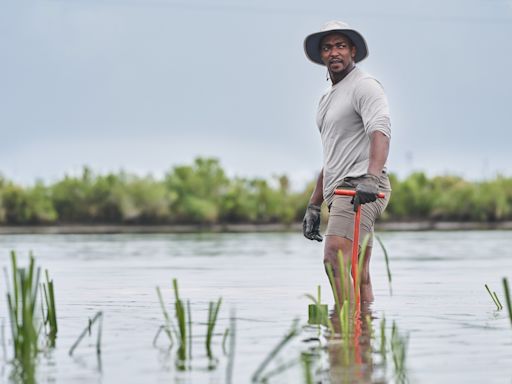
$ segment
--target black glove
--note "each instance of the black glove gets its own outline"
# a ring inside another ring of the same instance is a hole
[[[354,211],[357,211],[359,205],[367,203],[376,201],[378,192],[379,177],[372,174],[365,174],[361,179],[355,190],[356,194],[352,200],[354,207]]]
[[[313,204],[309,204],[306,211],[303,221],[303,233],[305,237],[311,240],[315,240],[321,242],[323,239],[319,232],[320,224],[320,217],[321,207]]]

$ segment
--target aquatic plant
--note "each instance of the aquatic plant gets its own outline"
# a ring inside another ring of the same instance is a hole
[[[46,328],[46,333],[49,344],[49,346],[54,347],[58,329],[56,310],[55,293],[53,280],[50,280],[48,270],[45,270],[46,283],[42,283],[42,290],[44,294],[44,301],[46,305],[46,314],[43,309],[43,321]]]
[[[177,335],[179,340],[178,355],[179,360],[183,365],[187,358],[187,327],[186,316],[183,301],[180,299],[177,279],[173,279],[173,286],[175,298],[175,310],[176,318],[178,326],[178,333]],[[181,364],[178,365],[183,368]]]
[[[394,368],[395,377],[398,383],[403,384],[408,383],[406,364],[406,359],[408,343],[408,335],[404,335],[399,332],[394,320],[392,326],[392,331],[391,335],[390,344]]]
[[[314,382],[312,368],[312,358],[311,354],[304,352],[302,353],[301,354],[301,360],[303,371],[304,378],[304,382],[307,384],[313,384]]]
[[[213,359],[213,355],[211,349],[211,343],[215,326],[216,325],[218,313],[222,302],[222,298],[219,298],[217,302],[210,302],[208,312],[207,331],[205,343],[208,358],[211,360]]]
[[[327,304],[321,304],[321,287],[319,284],[317,287],[317,295],[316,297],[310,294],[305,294],[304,296],[310,299],[314,303],[309,305],[308,306],[308,323],[310,324],[323,325],[327,325],[328,315],[328,308]]]
[[[165,324],[160,326],[153,340],[153,345],[156,346],[157,341],[162,332],[166,335],[170,343],[169,349],[172,349],[176,339],[178,344],[176,365],[179,370],[183,370],[190,369],[190,362],[192,359],[192,313],[189,299],[186,303],[186,312],[183,299],[181,299],[177,279],[173,279],[172,283],[174,294],[174,321],[167,310],[159,287],[156,287],[157,294],[164,318]],[[215,302],[210,302],[208,311],[207,328],[205,340],[205,346],[207,355],[209,359],[208,369],[213,369],[217,366],[217,361],[214,357],[212,350],[212,342],[222,301],[222,297]],[[226,330],[223,340],[223,350],[226,354],[225,341],[230,330]]]
[[[11,250],[12,284],[7,294],[8,311],[11,324],[13,352],[14,352],[14,363],[19,375],[25,381],[32,381],[34,377],[35,367],[35,360],[39,350],[39,322],[36,316],[36,310],[38,285],[40,276],[40,268],[35,266],[35,260],[32,254],[30,254],[28,268],[18,268],[16,253]]]
[[[385,247],[383,242],[379,236],[375,235],[375,237],[377,240],[384,254],[385,263],[386,267],[387,274],[389,286],[390,295],[392,295],[392,277],[389,260],[389,256],[386,247]]]
[[[486,289],[497,308],[497,310],[499,310],[503,309],[503,307],[497,295],[496,296],[496,292],[491,292],[487,284],[484,285]]]
[[[92,328],[95,323],[98,323],[97,329],[96,350],[97,355],[101,355],[101,343],[102,331],[103,313],[99,310],[92,319],[90,317],[88,320],[88,324],[81,333],[71,347],[68,353],[70,357],[71,356],[80,343],[86,335],[92,336]]]
[[[263,375],[264,371],[270,363],[287,344],[299,334],[298,319],[293,321],[291,328],[284,336],[279,342],[269,353],[266,357],[258,367],[252,376],[251,381],[252,383],[263,382],[270,377],[275,375],[287,369],[292,365],[296,364],[297,361],[290,362],[282,364],[275,369],[269,372],[264,376]]]
[[[380,324],[380,345],[379,352],[385,362],[386,358],[386,320],[384,316],[382,317]]]
[[[510,292],[507,278],[504,277],[502,280],[504,289],[505,296],[509,317],[511,323],[512,325],[512,305]]]

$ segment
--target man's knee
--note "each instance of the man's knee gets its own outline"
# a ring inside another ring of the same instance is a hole
[[[341,254],[346,261],[350,251],[352,242],[349,239],[345,238],[331,236],[327,236],[324,251],[324,264],[330,263],[333,268],[339,265],[339,258]]]

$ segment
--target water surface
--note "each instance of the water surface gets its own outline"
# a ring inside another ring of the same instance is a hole
[[[294,317],[306,324],[308,299],[303,297],[304,293],[315,293],[317,284],[322,285],[325,300],[332,304],[328,282],[324,275],[321,244],[308,241],[298,234],[259,234],[118,235],[20,235],[0,237],[1,266],[9,266],[8,251],[13,249],[18,252],[20,264],[25,262],[29,250],[34,251],[39,265],[48,269],[55,282],[59,323],[57,348],[41,360],[38,369],[38,382],[45,383],[220,383],[225,383],[226,360],[221,349],[222,334],[229,324],[230,310],[236,310],[236,349],[233,383],[247,383],[261,361],[288,330]],[[390,232],[380,234],[390,254],[394,293],[390,295],[382,251],[376,248],[372,259],[372,276],[375,298],[371,311],[375,324],[385,315],[389,325],[394,319],[402,331],[410,336],[407,363],[410,381],[414,383],[512,383],[512,329],[505,310],[498,312],[484,288],[485,282],[503,298],[501,278],[506,275],[512,282],[512,232],[502,231]],[[173,299],[171,278],[179,279],[181,295],[191,301],[194,333],[192,372],[178,372],[174,366],[174,352],[168,353],[163,337],[158,348],[153,347],[152,340],[163,319],[154,287],[160,286],[171,312]],[[206,326],[208,303],[219,297],[224,298],[214,341],[214,352],[219,359],[218,370],[208,371],[203,343]],[[71,358],[67,351],[88,321],[98,310],[104,313],[101,365],[95,356],[94,338],[87,338]],[[303,383],[302,370],[297,366],[275,377],[271,383]],[[4,283],[0,298],[0,316],[7,322]],[[11,366],[3,363],[1,378],[6,381]],[[295,357],[293,348],[284,352],[282,359]],[[7,343],[7,358],[11,357],[11,345]],[[9,326],[5,335],[9,341]]]

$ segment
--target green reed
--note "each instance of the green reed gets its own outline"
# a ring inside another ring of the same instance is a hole
[[[389,286],[390,295],[392,295],[392,277],[389,260],[389,256],[386,248],[384,244],[379,236],[375,235],[375,237],[380,245],[382,250],[384,254],[385,261],[387,274]]]
[[[157,341],[162,332],[166,335],[170,344],[169,349],[172,349],[176,340],[178,345],[176,366],[180,370],[190,369],[190,363],[192,360],[192,314],[190,300],[186,300],[186,311],[184,301],[180,296],[179,288],[177,279],[173,279],[172,283],[174,295],[174,319],[169,313],[166,308],[160,288],[156,287],[157,294],[164,318],[165,323],[159,327],[153,341],[153,345],[156,346]],[[212,342],[220,308],[222,303],[222,297],[215,302],[210,302],[208,311],[207,328],[205,340],[205,346],[207,355],[209,359],[208,369],[213,369],[217,366],[217,361],[214,357],[212,350]],[[223,345],[223,349],[225,353],[225,340],[228,336],[224,334]]]
[[[183,302],[179,296],[179,292],[177,279],[173,279],[173,286],[175,298],[175,311],[178,328],[179,333],[178,334],[179,343],[178,352],[178,357],[181,362],[185,362],[187,359],[187,326],[185,310]]]
[[[393,360],[395,376],[397,383],[404,384],[408,382],[406,365],[406,361],[408,342],[408,335],[404,335],[399,332],[395,321],[393,321],[392,328],[392,332],[390,342],[391,351]]]
[[[216,325],[218,315],[220,307],[222,302],[222,298],[219,298],[217,302],[210,302],[209,305],[208,313],[207,332],[206,336],[205,345],[208,357],[211,361],[213,359],[213,355],[211,349],[211,342],[213,337],[215,325]]]
[[[380,345],[379,352],[385,362],[386,358],[386,320],[384,316],[383,317],[380,323]]]
[[[322,304],[321,299],[321,287],[319,284],[317,287],[317,295],[316,297],[310,294],[305,294],[304,296],[310,299],[313,303],[308,306],[308,324],[327,325],[328,315],[328,307],[326,304]]]
[[[43,283],[42,285],[44,296],[44,301],[46,305],[46,313],[43,312],[44,325],[47,329],[46,333],[50,347],[54,347],[58,329],[56,310],[55,294],[54,289],[54,285],[53,280],[50,280],[48,270],[45,270],[46,283]]]
[[[170,343],[170,347],[171,349],[174,345],[173,330],[176,335],[176,332],[172,322],[169,314],[166,309],[162,295],[159,286],[156,287],[157,294],[162,311],[163,315],[164,315],[165,325],[160,326],[155,336],[153,341],[153,345],[156,346],[157,339],[162,331],[164,331],[168,338]]]
[[[497,308],[497,310],[499,310],[503,309],[503,307],[498,297],[494,291],[492,293],[488,286],[486,283],[485,285],[484,285],[486,289]]]
[[[291,365],[296,364],[296,360],[292,363],[282,364],[277,368],[263,376],[263,373],[269,364],[287,344],[299,334],[298,320],[294,320],[291,328],[284,336],[274,348],[272,349],[253,374],[251,379],[252,383],[264,382],[271,376],[273,376],[289,368]]]
[[[88,323],[77,339],[73,344],[68,352],[69,356],[72,356],[75,350],[83,339],[84,339],[86,335],[92,336],[92,328],[94,324],[98,324],[97,328],[96,351],[98,357],[101,353],[101,349],[102,331],[103,313],[99,310],[92,319],[90,318],[88,319]]]
[[[40,268],[35,266],[35,259],[31,253],[29,257],[29,264],[27,268],[18,268],[16,253],[11,250],[12,284],[7,294],[8,311],[11,324],[12,338],[14,357],[14,363],[23,381],[31,382],[34,380],[35,364],[35,360],[39,351],[39,322],[35,313],[37,301],[37,294],[40,276]]]
[[[313,359],[311,355],[311,354],[303,352],[302,354],[301,352],[301,361],[303,369],[304,378],[304,382],[307,384],[314,384],[314,381],[312,369],[312,363]]]
[[[511,297],[508,282],[507,278],[504,277],[502,280],[504,289],[505,297],[505,303],[506,301],[509,317],[511,323],[512,325],[512,308]]]

